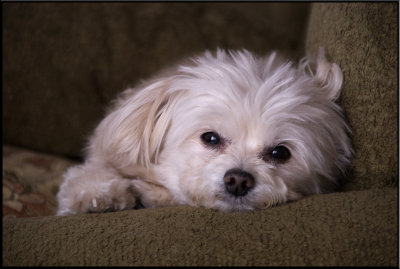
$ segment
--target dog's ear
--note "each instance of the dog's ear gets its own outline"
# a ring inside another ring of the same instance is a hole
[[[113,109],[97,128],[90,142],[89,155],[92,151],[91,157],[102,155],[103,159],[112,164],[116,168],[124,170],[128,167],[138,166],[143,167],[149,167],[149,163],[156,162],[158,155],[162,148],[171,120],[171,114],[175,97],[178,93],[169,93],[168,89],[170,83],[168,79],[160,79],[150,83],[146,86],[126,90],[115,104]]]
[[[341,70],[339,66],[335,63],[330,63],[326,58],[324,53],[324,49],[320,46],[317,61],[317,68],[315,77],[327,91],[329,97],[332,101],[336,101],[340,95],[341,90],[343,82],[343,75]]]
[[[320,47],[318,53],[318,58],[310,60],[306,57],[300,63],[300,69],[305,72],[310,74],[316,81],[318,85],[325,90],[327,95],[330,100],[335,101],[339,98],[342,87],[343,81],[343,75],[341,70],[339,66],[335,63],[331,63],[326,59],[324,49],[323,47]]]

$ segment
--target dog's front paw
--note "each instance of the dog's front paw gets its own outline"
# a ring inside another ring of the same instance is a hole
[[[125,180],[114,180],[105,183],[101,183],[97,191],[90,190],[82,192],[78,200],[77,207],[77,211],[81,213],[102,213],[106,212],[119,211],[127,209],[132,209],[137,206],[137,202],[135,192],[132,186],[129,181]]]
[[[101,213],[117,211],[127,209],[125,208],[133,208],[134,206],[134,202],[132,206],[132,207],[129,206],[127,207],[125,202],[122,202],[118,200],[114,199],[110,202],[108,198],[104,197],[94,197],[96,198],[92,198],[91,203],[90,203],[86,206],[84,211],[88,213]]]

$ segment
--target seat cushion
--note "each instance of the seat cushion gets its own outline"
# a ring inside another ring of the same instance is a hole
[[[397,210],[397,190],[393,188],[378,189],[310,196],[299,201],[253,212],[225,213],[209,209],[182,206],[151,209],[132,210],[100,214],[86,214],[70,216],[57,216],[3,220],[3,265],[151,265],[179,265],[183,266],[208,265],[281,265],[320,266],[324,265],[351,266],[368,266],[379,265],[394,266],[398,263]]]

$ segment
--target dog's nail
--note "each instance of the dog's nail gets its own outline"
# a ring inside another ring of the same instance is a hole
[[[96,209],[97,205],[97,201],[95,197],[94,199],[93,197],[92,202],[93,207],[95,207]]]

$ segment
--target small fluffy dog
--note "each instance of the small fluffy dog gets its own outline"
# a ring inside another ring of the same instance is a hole
[[[259,209],[301,198],[306,195],[330,192],[335,190],[348,169],[353,152],[350,137],[351,131],[343,115],[342,109],[334,102],[340,95],[343,78],[339,66],[326,60],[322,48],[316,58],[304,57],[296,67],[292,62],[282,60],[275,52],[264,58],[259,58],[247,51],[226,51],[219,49],[213,54],[207,51],[202,55],[165,72],[135,88],[124,91],[107,115],[99,124],[89,142],[85,164],[69,168],[57,196],[59,204],[58,215],[64,215],[89,212],[103,212],[137,208],[176,205],[202,206],[226,211]]]

